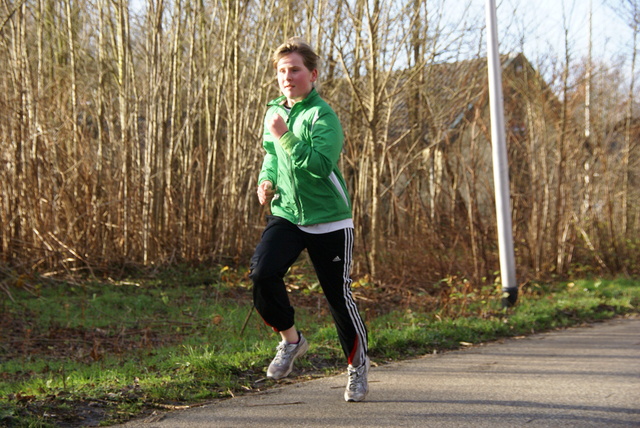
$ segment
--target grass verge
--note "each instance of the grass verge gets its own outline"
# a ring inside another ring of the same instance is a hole
[[[246,272],[223,267],[215,270],[167,271],[150,278],[125,281],[91,281],[13,288],[10,299],[3,299],[0,332],[0,425],[16,427],[68,427],[109,425],[157,411],[183,408],[212,400],[263,390],[275,384],[264,377],[264,371],[273,354],[277,339],[251,308],[251,294]],[[378,364],[488,341],[596,321],[638,312],[640,297],[640,281],[626,279],[577,281],[551,284],[529,284],[521,288],[518,305],[505,311],[500,306],[500,292],[496,286],[471,287],[466,281],[449,278],[439,286],[444,290],[436,298],[424,293],[399,301],[385,298],[379,287],[357,281],[354,291],[370,330],[371,359]],[[297,323],[312,344],[308,355],[297,363],[291,382],[323,376],[345,369],[334,327],[320,291],[311,276],[293,271],[289,277],[290,294],[297,309]]]

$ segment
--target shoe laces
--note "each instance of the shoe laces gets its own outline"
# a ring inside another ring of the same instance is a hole
[[[276,354],[274,358],[274,362],[276,365],[280,365],[284,362],[286,363],[290,357],[292,351],[298,344],[289,344],[283,341],[276,348]]]
[[[365,377],[363,375],[366,370],[366,364],[363,363],[360,367],[356,368],[352,367],[353,366],[348,366],[348,383],[347,388],[352,391],[356,390],[363,385]]]

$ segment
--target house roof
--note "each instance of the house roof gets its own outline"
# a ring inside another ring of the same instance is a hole
[[[488,108],[489,96],[487,65],[486,57],[450,63],[441,63],[425,68],[424,84],[420,88],[422,99],[426,100],[431,131],[431,138],[435,137],[437,141],[450,142],[456,139],[459,131],[478,111],[483,112]],[[522,114],[514,110],[520,110],[517,106],[523,104],[518,101],[525,97],[539,101],[541,93],[544,100],[552,103],[552,109],[560,104],[557,99],[541,76],[522,53],[512,53],[501,56],[503,91],[505,102],[505,113]]]

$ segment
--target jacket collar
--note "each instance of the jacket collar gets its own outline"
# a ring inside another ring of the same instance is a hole
[[[319,96],[319,95],[315,87],[313,87],[310,93],[302,100],[296,103],[296,105],[298,104],[302,104],[302,105],[306,104],[310,102],[314,99]],[[272,100],[267,104],[268,106],[281,105],[286,101],[286,97],[282,94],[281,96],[273,100]]]

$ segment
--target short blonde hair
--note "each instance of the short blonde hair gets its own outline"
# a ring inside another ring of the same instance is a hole
[[[278,61],[290,53],[298,53],[302,58],[305,66],[310,72],[318,68],[319,57],[305,40],[299,37],[292,37],[276,49],[272,57],[273,67],[277,68]]]

